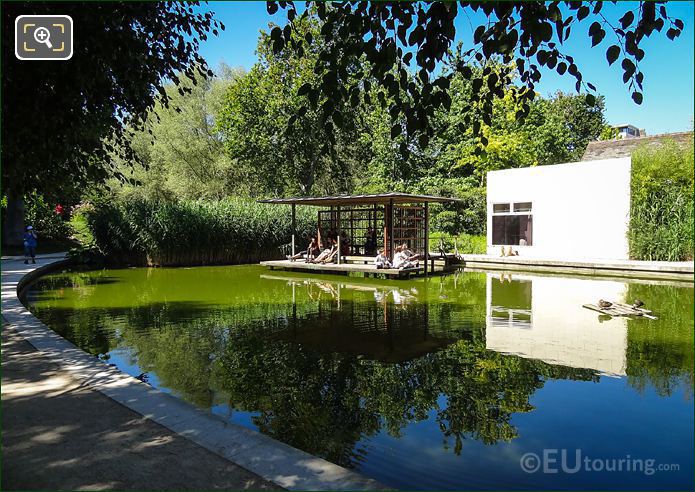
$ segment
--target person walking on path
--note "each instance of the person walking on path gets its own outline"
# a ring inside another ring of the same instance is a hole
[[[30,224],[26,229],[25,233],[23,237],[24,253],[24,264],[28,264],[28,261],[30,257],[33,264],[36,264],[35,258],[37,243],[37,235]]]

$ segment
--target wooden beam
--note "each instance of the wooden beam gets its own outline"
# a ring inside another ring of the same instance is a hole
[[[424,231],[425,235],[424,242],[424,247],[425,251],[424,256],[424,275],[427,276],[428,274],[429,247],[429,213],[428,204],[429,203],[425,202],[424,207],[424,215],[425,213],[424,222]]]
[[[388,223],[387,228],[388,240],[389,258],[391,262],[393,262],[394,254],[394,240],[393,236],[394,208],[393,206],[394,202],[391,198],[388,205]]]
[[[341,243],[341,206],[337,206],[337,232],[336,230],[337,236],[337,264],[340,265],[341,263],[342,244]]]
[[[293,257],[296,253],[296,205],[293,203],[291,206],[291,235],[292,233],[291,240],[291,254]]]

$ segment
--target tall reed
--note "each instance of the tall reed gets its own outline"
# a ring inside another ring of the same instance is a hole
[[[291,242],[291,221],[289,207],[280,205],[267,205],[239,199],[230,199],[219,201],[194,201],[160,202],[138,199],[132,199],[119,202],[98,203],[86,216],[94,239],[95,246],[112,262],[135,265],[165,266],[249,263],[282,257],[280,246]],[[317,221],[313,212],[299,207],[297,215],[297,238],[301,247]]]
[[[631,204],[629,236],[630,256],[635,259],[645,260],[680,261],[692,259],[694,250],[693,235],[695,223],[693,209],[693,144],[682,146],[673,141],[668,141],[656,147],[641,147],[632,156]]]

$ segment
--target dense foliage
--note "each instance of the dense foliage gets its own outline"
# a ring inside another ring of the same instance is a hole
[[[656,147],[642,147],[632,155],[631,202],[629,236],[630,254],[634,259],[672,261],[692,260],[694,256],[693,232],[695,228],[693,204],[694,180],[693,143],[685,147],[679,145],[672,140]]]
[[[68,221],[64,220],[61,214],[57,213],[54,207],[47,203],[44,197],[35,192],[26,196],[26,216],[27,224],[31,224],[39,233],[41,239],[47,238],[57,240],[63,240],[70,237],[72,233],[72,229]]]
[[[3,49],[2,118],[11,123],[2,127],[2,171],[3,191],[9,197],[5,236],[12,240],[21,239],[23,212],[20,202],[24,193],[37,190],[44,195],[59,195],[86,184],[105,180],[112,170],[106,157],[115,148],[103,141],[109,137],[119,143],[118,150],[131,160],[137,157],[129,150],[129,132],[141,124],[159,96],[166,105],[167,99],[161,90],[165,80],[177,81],[208,72],[205,60],[198,54],[199,42],[222,27],[209,12],[194,13],[195,3],[155,2],[46,3],[42,2],[11,2],[2,7],[2,45]],[[71,15],[76,28],[74,54],[68,62],[23,62],[14,57],[14,21],[19,14],[55,14]]]
[[[133,134],[130,145],[136,153],[140,165],[133,166],[132,161],[113,155],[109,155],[120,172],[139,184],[135,186],[125,185],[115,177],[109,180],[107,185],[119,195],[127,197],[136,196],[157,200],[202,199],[217,200],[225,197],[238,187],[239,173],[234,162],[225,155],[223,137],[217,129],[217,121],[227,90],[236,78],[243,75],[243,71],[222,65],[216,70],[215,77],[209,78],[198,76],[192,81],[182,81],[179,85],[167,84],[163,89],[170,102],[169,107],[158,102],[148,118],[147,128]],[[181,94],[178,88],[185,88],[186,92]]]
[[[417,138],[423,147],[436,134],[435,113],[441,109],[450,109],[454,99],[449,92],[452,76],[462,76],[474,86],[471,102],[481,108],[482,121],[490,126],[494,99],[505,98],[505,89],[518,70],[520,85],[513,90],[513,99],[520,104],[516,119],[528,116],[544,68],[575,79],[577,92],[583,87],[595,93],[596,87],[583,79],[580,63],[569,54],[570,35],[591,38],[592,46],[608,43],[605,55],[609,66],[621,58],[623,78],[637,104],[641,104],[644,75],[639,66],[645,55],[643,40],[653,34],[664,30],[670,40],[680,35],[685,25],[681,20],[669,16],[665,5],[650,1],[640,1],[636,9],[632,3],[604,10],[602,1],[580,2],[571,1],[479,2],[307,2],[304,10],[298,10],[292,1],[269,1],[268,12],[274,15],[280,5],[287,12],[287,25],[272,29],[271,36],[275,53],[287,48],[300,55],[318,46],[318,57],[312,69],[320,77],[304,89],[310,96],[307,107],[321,110],[327,129],[344,126],[340,108],[342,104],[370,96],[370,89],[360,81],[367,76],[392,97],[381,105],[389,110],[393,134]],[[453,73],[439,73],[439,65],[446,57],[457,34],[455,20],[460,16],[466,16],[473,35],[472,43],[467,44],[462,63],[457,64]],[[306,37],[298,27],[308,14],[315,11],[322,22],[320,36]],[[502,59],[505,67],[497,72],[487,67],[480,73],[473,72],[466,62],[489,60],[497,55]],[[482,144],[488,141],[475,117],[464,120]],[[596,99],[593,93],[586,96],[590,104]],[[408,77],[410,73],[417,73],[417,78]]]
[[[304,107],[311,96],[303,90],[317,76],[311,69],[320,43],[311,44],[317,49],[300,57],[289,48],[275,53],[271,48],[272,37],[262,34],[258,44],[259,61],[250,72],[237,78],[231,83],[224,106],[216,119],[224,137],[226,153],[237,163],[245,190],[252,194],[305,195],[341,192],[428,191],[432,193],[459,196],[478,186],[484,186],[486,172],[490,170],[565,162],[579,159],[589,141],[598,138],[605,124],[603,98],[598,98],[593,106],[586,103],[583,96],[558,93],[548,98],[539,97],[530,107],[530,114],[522,123],[514,118],[520,104],[513,97],[514,86],[512,81],[504,86],[506,96],[494,104],[492,122],[481,127],[488,140],[487,152],[477,153],[475,130],[464,122],[471,117],[479,121],[481,111],[472,104],[476,89],[472,83],[456,72],[455,67],[464,62],[459,50],[447,55],[443,71],[451,75],[449,93],[452,100],[450,109],[436,112],[432,120],[437,130],[426,147],[392,131],[390,124],[392,116],[378,101],[393,101],[395,96],[379,89],[372,89],[366,101],[355,99],[340,110],[341,117],[351,122],[329,133],[324,128],[324,114]],[[475,63],[467,66],[476,73],[491,69],[499,73],[506,67],[498,61],[490,61],[485,68]],[[319,30],[314,17],[310,16],[301,25],[306,36],[315,36]],[[396,116],[400,124],[408,126],[407,118]],[[363,85],[372,86],[371,79],[367,77]]]
[[[94,239],[94,246],[112,261],[136,265],[195,265],[249,263],[281,257],[280,247],[291,242],[291,225],[289,209],[282,211],[275,207],[242,200],[231,199],[210,202],[181,200],[173,202],[154,201],[136,198],[101,203],[85,214]],[[299,208],[297,216],[298,241],[304,241],[315,226],[314,216]]]

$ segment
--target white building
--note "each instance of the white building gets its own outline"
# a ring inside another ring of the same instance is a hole
[[[491,255],[499,255],[502,246],[511,246],[521,257],[558,258],[569,260],[598,259],[629,259],[628,234],[629,223],[631,158],[624,157],[610,159],[494,171],[487,174],[487,252]]]

